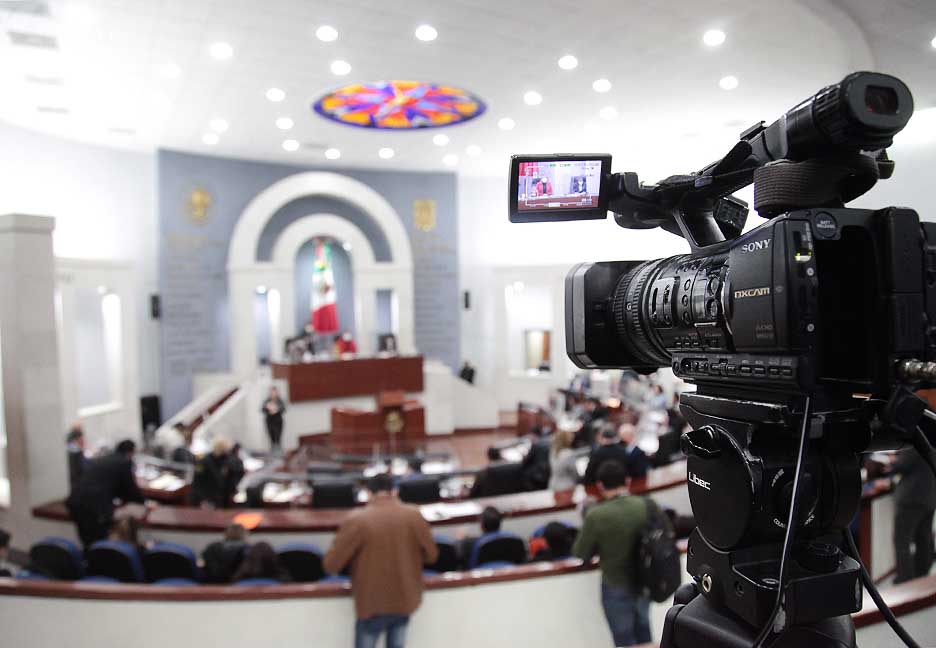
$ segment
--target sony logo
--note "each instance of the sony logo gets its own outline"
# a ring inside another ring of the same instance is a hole
[[[770,287],[760,287],[758,288],[754,288],[734,291],[734,298],[737,299],[770,295]]]
[[[711,482],[703,480],[694,473],[690,471],[689,474],[688,481],[700,487],[710,491],[711,489]]]
[[[765,250],[769,248],[772,239],[765,239],[763,240],[750,242],[742,245],[740,249],[742,253]]]

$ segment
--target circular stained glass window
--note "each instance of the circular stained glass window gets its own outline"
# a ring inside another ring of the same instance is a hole
[[[357,127],[396,130],[418,129],[447,126],[465,122],[481,115],[486,107],[482,100],[463,89],[443,84],[396,80],[381,82],[352,84],[331,92],[320,99],[313,106],[314,110],[322,116],[337,122]]]

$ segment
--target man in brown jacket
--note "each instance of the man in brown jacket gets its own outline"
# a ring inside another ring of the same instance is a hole
[[[355,648],[375,648],[379,637],[386,631],[388,648],[403,648],[408,617],[419,607],[423,586],[422,574],[423,566],[437,561],[438,551],[429,526],[417,509],[402,504],[396,496],[390,475],[380,474],[369,480],[370,502],[366,508],[351,515],[341,527],[323,561],[324,570],[330,574],[337,574],[350,564],[357,619],[355,630]]]

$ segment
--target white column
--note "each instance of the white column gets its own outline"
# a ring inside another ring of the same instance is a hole
[[[11,484],[11,504],[9,509],[0,509],[0,525],[13,531],[15,546],[27,547],[36,539],[30,511],[33,506],[65,495],[67,491],[67,466],[63,434],[59,362],[54,310],[55,271],[52,240],[54,218],[19,214],[0,215],[0,349],[4,410],[3,414],[8,442],[8,472]]]

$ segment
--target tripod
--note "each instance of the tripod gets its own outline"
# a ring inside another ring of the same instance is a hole
[[[752,648],[773,633],[783,634],[770,647],[841,648],[855,646],[855,630],[849,614],[862,609],[862,578],[870,579],[858,561],[852,540],[848,539],[854,558],[839,550],[840,539],[858,507],[861,487],[857,453],[868,450],[908,446],[910,441],[928,458],[931,449],[918,426],[924,424],[924,404],[905,387],[897,387],[889,400],[819,397],[815,414],[809,397],[803,402],[759,402],[706,394],[683,394],[680,407],[693,429],[683,435],[682,444],[687,457],[690,498],[698,526],[689,539],[688,570],[694,581],[680,588],[665,619],[661,648]],[[798,449],[794,432],[798,417],[800,432]],[[797,541],[786,531],[791,524]]]

